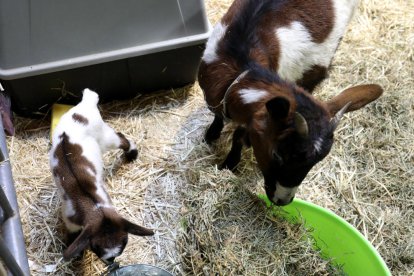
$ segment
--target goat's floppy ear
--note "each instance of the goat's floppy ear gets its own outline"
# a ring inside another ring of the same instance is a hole
[[[63,255],[65,261],[67,261],[72,258],[77,256],[88,247],[90,240],[91,233],[89,229],[90,228],[85,227],[79,235],[69,246],[64,252]]]
[[[329,111],[332,117],[346,105],[349,103],[349,105],[344,112],[344,113],[360,109],[367,104],[375,100],[382,95],[383,89],[379,85],[373,84],[366,85],[360,85],[349,88],[345,90],[330,100],[326,102]]]
[[[282,97],[276,97],[266,102],[266,106],[267,110],[273,119],[278,120],[284,119],[288,116],[290,107],[290,103],[286,98]]]
[[[150,229],[137,225],[123,218],[122,220],[124,225],[124,230],[129,233],[135,235],[143,236],[147,236],[154,235],[154,232]]]

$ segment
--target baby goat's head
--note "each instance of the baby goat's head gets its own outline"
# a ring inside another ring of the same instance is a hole
[[[123,218],[112,208],[107,208],[101,207],[95,211],[90,223],[85,226],[77,237],[68,247],[64,252],[64,258],[67,260],[79,255],[86,249],[89,248],[101,259],[107,264],[111,264],[117,256],[121,255],[128,241],[128,233],[135,235],[143,236],[154,235],[153,231],[135,224]]]
[[[313,166],[327,156],[333,144],[333,136],[340,119],[345,112],[357,110],[382,95],[382,89],[377,85],[363,85],[347,89],[329,101],[325,102],[320,101],[300,88],[295,86],[277,87],[278,92],[272,94],[272,98],[266,99],[262,109],[254,114],[249,133],[249,139],[252,146],[259,166],[264,176],[266,194],[276,205],[285,205],[290,203],[294,198],[296,190]],[[277,93],[284,89],[288,89],[290,93]],[[262,89],[267,86],[262,85]]]

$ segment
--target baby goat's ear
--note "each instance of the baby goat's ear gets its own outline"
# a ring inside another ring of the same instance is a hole
[[[75,257],[81,254],[81,252],[85,250],[89,245],[91,233],[88,227],[85,227],[79,235],[69,246],[64,252],[63,255],[65,261],[67,261],[74,257]]]
[[[268,112],[273,119],[277,121],[285,119],[289,114],[290,107],[290,103],[288,99],[284,97],[276,97],[266,102],[266,107]]]
[[[143,236],[147,236],[154,235],[154,232],[150,229],[137,225],[123,218],[122,220],[124,225],[124,230],[129,233],[135,235]]]
[[[328,109],[330,112],[332,117],[345,106],[349,104],[347,108],[344,113],[360,109],[367,104],[375,100],[382,95],[383,91],[380,85],[372,84],[368,84],[366,85],[360,85],[348,88],[330,100],[326,102]]]
[[[330,125],[332,130],[336,129],[344,113],[360,109],[367,104],[375,100],[382,95],[383,89],[379,85],[373,84],[367,85],[360,85],[349,88],[345,90],[330,100],[326,102],[327,107],[330,113],[331,117]]]

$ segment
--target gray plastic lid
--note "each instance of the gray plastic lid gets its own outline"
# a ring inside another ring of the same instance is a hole
[[[86,66],[189,46],[200,44],[206,41],[210,34],[211,28],[206,17],[203,0],[121,0],[74,0],[70,1],[64,0],[22,0],[16,1],[0,0],[0,79],[9,80]]]

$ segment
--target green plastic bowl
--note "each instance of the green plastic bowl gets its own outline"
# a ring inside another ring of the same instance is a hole
[[[310,230],[310,235],[314,238],[316,246],[321,251],[321,257],[327,259],[331,259],[333,263],[341,267],[346,274],[350,276],[358,275],[371,276],[387,276],[391,275],[389,270],[384,261],[368,240],[354,227],[331,211],[314,204],[295,198],[293,202],[280,208],[274,207],[273,211],[275,215],[282,217],[293,223],[304,223],[305,227]],[[259,195],[260,198],[265,201],[268,207],[273,206],[266,195]]]

